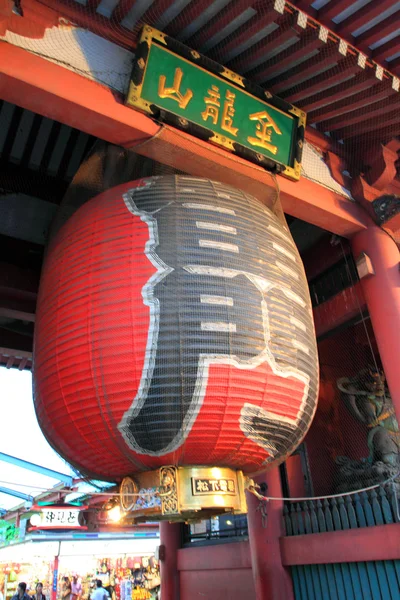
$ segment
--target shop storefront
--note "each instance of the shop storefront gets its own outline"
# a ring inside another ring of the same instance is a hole
[[[158,539],[154,537],[148,539],[60,540],[48,542],[27,542],[0,549],[0,589],[4,594],[5,600],[9,600],[16,593],[18,581],[26,581],[29,595],[34,593],[36,583],[42,582],[46,598],[54,600],[60,598],[61,582],[63,577],[78,577],[82,586],[82,600],[88,599],[97,579],[102,581],[112,600],[149,600],[157,597],[160,583],[159,568],[155,555]]]
[[[18,582],[23,581],[27,583],[27,590],[29,594],[33,594],[37,582],[43,582],[43,591],[47,599],[51,597],[55,557],[58,555],[60,543],[56,541],[39,543],[27,542],[4,547],[0,549],[0,590],[3,594],[5,600],[9,600],[17,591]]]

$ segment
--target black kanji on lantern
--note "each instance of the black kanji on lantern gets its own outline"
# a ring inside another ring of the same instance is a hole
[[[299,266],[283,254],[275,265],[276,254],[266,227],[277,222],[260,203],[259,211],[251,211],[244,199],[240,203],[225,192],[214,191],[213,195],[194,196],[194,190],[190,188],[190,179],[180,178],[181,186],[172,202],[151,186],[134,189],[124,197],[130,211],[148,224],[150,237],[145,253],[158,271],[141,290],[144,301],[150,308],[151,322],[140,389],[131,407],[118,426],[131,449],[142,454],[161,455],[174,450],[181,445],[193,425],[206,392],[209,364],[219,363],[253,367],[269,358],[275,361],[270,340],[269,295],[273,295],[278,311],[284,311],[290,293],[298,299],[291,311],[299,321],[303,321],[305,304],[298,278]],[[273,454],[285,450],[285,437],[278,435],[276,423],[263,422],[259,415],[250,415],[244,426],[256,429],[257,444],[264,439],[266,448]],[[292,367],[291,360],[299,351],[287,340],[288,351],[276,354],[276,368]],[[283,425],[290,437],[297,423],[286,420]]]

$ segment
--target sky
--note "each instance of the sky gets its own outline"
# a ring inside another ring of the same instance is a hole
[[[0,432],[0,452],[35,463],[65,474],[72,474],[71,470],[67,464],[49,445],[42,434],[35,415],[32,394],[32,376],[30,372],[0,367],[0,405],[1,409]],[[57,484],[57,480],[17,467],[0,460],[0,486],[15,489],[34,496],[40,494],[41,490],[34,487],[49,489]],[[10,509],[21,504],[23,500],[0,492],[0,508]]]

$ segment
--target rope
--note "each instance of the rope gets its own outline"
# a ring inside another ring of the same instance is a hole
[[[297,498],[264,496],[258,493],[255,486],[250,486],[246,489],[258,498],[267,501],[290,501],[295,502],[330,499],[353,495],[360,493],[369,491],[394,482],[395,479],[400,476],[400,470],[397,473],[386,480],[373,485],[352,491],[329,495],[322,496],[302,497]],[[0,484],[3,484],[30,488],[46,492],[62,492],[70,494],[73,493],[80,493],[86,496],[97,496],[120,497],[120,493],[110,492],[75,492],[68,489],[49,489],[36,486],[5,481],[0,480]],[[164,496],[170,495],[171,491],[163,492],[153,491],[155,492],[131,493],[124,494],[126,497],[153,496],[153,495]]]
[[[369,491],[383,486],[389,483],[392,483],[395,489],[394,480],[400,475],[400,471],[388,479],[384,481],[374,485],[367,487],[348,492],[345,492],[337,494],[321,496],[305,497],[295,498],[279,497],[265,496],[258,493],[255,486],[250,486],[247,490],[258,498],[258,499],[266,501],[281,501],[298,502],[320,500],[330,499],[353,495]]]

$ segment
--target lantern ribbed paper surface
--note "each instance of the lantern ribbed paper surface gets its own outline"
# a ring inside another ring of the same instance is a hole
[[[59,453],[83,472],[105,478],[114,478],[168,464],[231,466],[250,473],[281,460],[294,450],[306,433],[315,410],[318,381],[316,343],[307,284],[296,247],[279,220],[257,200],[224,184],[183,176],[145,179],[111,189],[85,204],[70,218],[51,243],[42,275],[37,314],[34,363],[34,398],[38,418],[45,435]]]

